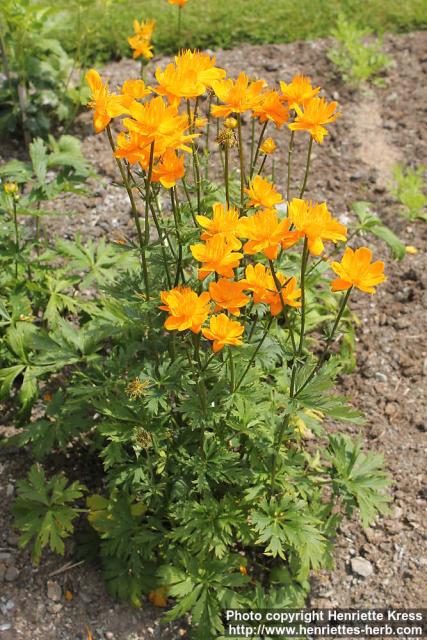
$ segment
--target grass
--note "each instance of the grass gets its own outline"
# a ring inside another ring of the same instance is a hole
[[[91,2],[55,0],[55,9],[63,2],[65,18],[62,22],[61,42],[70,53],[75,49],[79,29],[83,29],[87,35],[88,50],[92,59],[109,59],[130,55],[125,37],[132,32],[132,21],[133,17],[157,19],[157,27],[154,40],[157,52],[174,53],[180,45],[195,48],[230,48],[243,43],[284,43],[302,39],[313,39],[329,35],[336,21],[336,17],[340,12],[363,28],[368,28],[376,32],[390,31],[395,32],[427,28],[427,0],[350,0],[266,0],[190,0],[183,10],[183,23],[181,43],[177,42],[176,34],[177,18],[177,7],[169,5],[167,0],[97,0]],[[75,6],[83,6],[79,13]]]
[[[404,215],[410,220],[419,219],[427,220],[426,208],[427,204],[427,198],[424,193],[425,185],[424,176],[426,168],[422,164],[414,168],[408,166],[396,165],[393,172],[394,185],[391,190],[392,195],[399,201],[402,206]]]

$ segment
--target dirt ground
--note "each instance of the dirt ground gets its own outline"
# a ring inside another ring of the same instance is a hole
[[[385,73],[385,87],[355,92],[344,87],[326,57],[327,41],[293,43],[289,45],[245,46],[233,51],[218,51],[217,62],[233,76],[243,69],[250,75],[266,78],[271,84],[281,79],[288,81],[298,71],[306,74],[323,87],[326,95],[339,101],[342,117],[332,126],[323,146],[315,148],[307,197],[327,201],[332,212],[344,221],[351,219],[351,202],[365,199],[406,244],[415,246],[419,251],[400,262],[393,261],[384,245],[369,240],[378,256],[385,260],[388,279],[375,296],[355,295],[351,307],[360,319],[357,341],[357,372],[341,378],[340,388],[368,417],[365,427],[338,426],[352,435],[359,431],[367,447],[382,452],[392,479],[392,512],[365,532],[355,520],[344,525],[337,540],[334,571],[314,575],[311,606],[370,607],[427,607],[424,588],[426,571],[425,512],[427,494],[424,473],[426,465],[426,399],[427,353],[426,338],[427,276],[426,248],[427,226],[420,222],[408,223],[388,191],[393,165],[399,161],[409,165],[427,161],[427,111],[424,92],[427,70],[427,32],[385,37],[385,48],[395,62]],[[64,559],[46,553],[39,568],[31,565],[28,552],[17,550],[17,535],[12,531],[9,507],[15,493],[15,483],[30,462],[25,452],[0,453],[0,640],[87,640],[89,629],[95,640],[176,640],[187,635],[185,624],[159,625],[160,611],[147,604],[139,611],[108,597],[97,568],[84,564],[51,576],[73,558],[71,546]],[[86,236],[113,236],[115,231],[127,230],[129,209],[124,192],[114,184],[115,168],[105,136],[93,136],[89,114],[81,115],[73,132],[82,138],[84,152],[99,172],[93,196],[85,198],[67,197],[60,205],[67,210],[79,210],[81,215],[54,221],[48,231],[70,237],[80,232]],[[129,60],[108,65],[103,71],[113,87],[128,77],[138,77],[139,65]],[[276,163],[276,182],[281,185],[286,165]],[[302,175],[304,157],[296,152],[296,174]],[[12,425],[2,424],[0,406],[0,433]],[[73,600],[65,599],[65,590],[72,590]],[[15,156],[20,150],[8,149]]]

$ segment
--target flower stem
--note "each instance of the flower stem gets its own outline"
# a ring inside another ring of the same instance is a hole
[[[276,481],[277,465],[282,441],[284,432],[289,423],[289,417],[291,416],[287,415],[282,424],[278,428],[275,434],[274,441],[275,450],[274,452],[272,469],[271,476],[271,481],[270,494],[272,498],[275,493],[275,485]]]
[[[149,242],[149,209],[150,199],[151,181],[153,168],[154,156],[154,147],[155,143],[153,141],[150,147],[149,166],[146,181],[145,206],[145,223],[144,238],[145,246],[148,246]]]
[[[229,351],[229,359],[230,379],[230,391],[233,395],[234,392],[235,382],[235,373],[233,357],[232,352],[232,348],[230,348]]]
[[[132,214],[135,222],[138,238],[140,249],[141,260],[145,289],[147,300],[149,299],[149,285],[147,265],[145,253],[145,245],[138,213],[130,184],[126,175],[126,172],[120,159],[115,156],[115,147],[110,125],[107,125],[106,129],[110,145],[112,149],[115,160],[118,167],[130,202]]]
[[[180,225],[180,218],[176,200],[175,188],[174,187],[170,189],[171,204],[174,218],[177,239],[178,243],[178,255],[176,272],[174,284],[175,288],[178,285],[180,273],[184,282],[184,275],[182,269],[182,257],[183,253],[182,244],[179,227]]]
[[[327,339],[324,349],[320,355],[317,363],[308,377],[301,387],[296,392],[293,397],[297,397],[313,378],[316,373],[318,372],[324,361],[329,353],[329,349],[338,326],[345,309],[351,293],[353,287],[350,287],[342,298],[339,310],[329,337]]]
[[[292,156],[294,148],[294,141],[295,133],[296,132],[292,131],[290,137],[288,149],[288,153],[287,174],[287,200],[289,203],[290,199],[291,174],[292,160]]]
[[[295,354],[297,350],[295,339],[291,323],[290,322],[285,303],[283,298],[282,289],[283,288],[277,276],[273,262],[269,259],[269,264],[276,287],[277,291],[278,291],[282,307],[282,313],[285,323],[286,328],[288,329],[292,344],[293,352]],[[286,286],[287,282],[283,285]]]
[[[240,387],[245,377],[252,365],[254,361],[256,356],[265,340],[269,331],[274,318],[271,316],[268,323],[263,335],[254,352],[244,372],[234,388],[235,393]]]
[[[299,198],[302,198],[304,194],[306,189],[307,183],[310,167],[311,156],[313,143],[313,139],[310,135],[310,139],[308,149],[307,157],[306,166],[303,184],[300,193]]]
[[[240,197],[241,213],[243,213],[244,205],[244,188],[246,180],[245,179],[245,166],[243,146],[242,137],[241,114],[239,113],[237,118],[238,126],[238,143],[239,149],[240,171]]]
[[[224,150],[224,175],[225,187],[226,197],[227,209],[231,208],[230,207],[230,203],[229,182],[229,149],[227,145],[225,145]]]
[[[18,278],[18,259],[20,246],[19,229],[17,211],[16,202],[13,196],[13,218],[15,234],[15,277]]]
[[[260,134],[260,136],[258,141],[257,146],[253,160],[251,163],[250,178],[252,178],[255,170],[256,165],[259,155],[261,144],[262,144],[266,129],[268,124],[268,119],[264,124]]]

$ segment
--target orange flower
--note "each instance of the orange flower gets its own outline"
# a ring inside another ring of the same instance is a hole
[[[268,181],[258,175],[250,182],[249,189],[245,189],[245,192],[249,195],[250,199],[247,205],[256,207],[261,206],[268,208],[271,208],[283,201],[283,198],[280,193],[276,191],[273,185]]]
[[[303,110],[297,105],[295,106],[296,116],[295,121],[288,125],[290,129],[295,131],[300,130],[308,131],[314,140],[320,144],[323,142],[324,136],[328,134],[327,130],[323,125],[333,122],[341,113],[335,113],[337,106],[337,102],[332,102],[328,104],[325,99],[316,97],[311,100],[305,105]]]
[[[227,278],[233,278],[233,269],[237,267],[244,254],[232,251],[231,246],[223,236],[217,235],[207,240],[205,244],[198,244],[190,246],[193,257],[203,264],[199,271],[198,279],[203,280],[209,274],[215,272]]]
[[[147,39],[139,35],[129,36],[127,40],[130,46],[133,50],[133,58],[136,59],[141,56],[142,56],[148,60],[153,57],[153,51],[152,53],[153,45]]]
[[[300,236],[298,232],[290,231],[290,223],[289,219],[279,220],[277,210],[266,209],[256,213],[254,216],[244,217],[239,218],[238,235],[248,239],[243,248],[245,253],[251,255],[262,252],[271,260],[276,259],[279,248],[281,242],[286,243],[288,247],[297,242]]]
[[[367,293],[375,293],[375,286],[383,282],[387,279],[384,273],[384,263],[381,261],[372,262],[372,252],[367,247],[362,247],[354,251],[348,247],[345,250],[341,263],[336,262],[332,262],[331,267],[339,277],[331,282],[331,287],[333,291],[339,291],[348,289],[353,286]]]
[[[131,131],[129,135],[124,132],[119,133],[116,140],[116,145],[115,156],[119,158],[125,158],[130,164],[139,163],[144,170],[147,170],[149,165],[150,147],[145,143],[145,139],[134,132]]]
[[[272,90],[262,94],[260,103],[252,110],[255,117],[259,118],[260,122],[262,123],[268,120],[273,121],[277,128],[279,128],[289,119],[289,112],[287,107],[283,105],[283,101],[276,91]]]
[[[154,28],[156,23],[155,20],[139,21],[134,19],[133,24],[135,34],[127,39],[130,46],[134,51],[133,56],[136,60],[141,55],[147,59],[153,58],[152,48],[153,48],[150,42]]]
[[[103,131],[112,119],[127,112],[126,106],[124,105],[122,96],[109,93],[108,85],[103,83],[99,74],[95,69],[90,69],[86,74],[86,80],[91,90],[91,101],[88,102],[88,106],[94,110],[94,128],[97,133]]]
[[[219,311],[221,309],[227,310],[231,313],[238,316],[240,315],[240,308],[245,306],[251,299],[243,293],[244,284],[223,278],[222,278],[217,282],[211,282],[209,285],[209,292],[213,301],[216,303],[215,311]]]
[[[247,265],[245,272],[245,278],[239,281],[243,286],[244,290],[248,290],[253,292],[253,299],[255,304],[264,302],[268,302],[271,297],[271,287],[274,282],[270,269],[266,268],[263,264],[257,263],[256,265]]]
[[[151,93],[151,89],[146,86],[144,81],[140,79],[129,79],[124,82],[122,86],[122,92],[123,96],[128,97],[132,99],[141,99],[145,97]]]
[[[301,302],[299,299],[301,296],[301,289],[297,287],[297,282],[296,277],[287,278],[282,273],[278,272],[276,276],[281,286],[281,293],[278,292],[274,279],[271,275],[273,281],[272,284],[275,291],[268,300],[270,307],[270,311],[273,316],[278,315],[282,310],[282,300],[285,305],[296,307],[301,307]]]
[[[215,67],[216,57],[210,57],[208,54],[196,51],[186,50],[175,56],[175,63],[169,63],[164,71],[158,68],[155,75],[159,84],[154,90],[160,95],[166,96],[170,104],[177,106],[182,98],[189,99],[202,95],[206,90],[215,81],[225,77],[226,73],[225,70]]]
[[[255,109],[260,103],[262,99],[261,93],[266,84],[264,80],[260,80],[251,82],[243,71],[236,80],[229,79],[225,80],[217,80],[212,83],[212,89],[220,100],[226,104],[222,105],[213,105],[211,109],[212,116],[227,118],[226,117],[233,113],[242,113],[246,111]]]
[[[205,229],[201,236],[201,240],[207,240],[215,236],[221,236],[226,239],[228,243],[233,250],[237,250],[241,248],[241,243],[236,234],[239,217],[238,211],[234,208],[226,209],[224,205],[220,203],[213,204],[213,218],[211,219],[202,215],[196,215],[197,222]]]
[[[153,167],[152,176],[152,182],[159,182],[167,189],[174,187],[176,184],[177,180],[183,177],[185,173],[184,162],[184,156],[178,157],[173,149],[167,149],[160,162]]]
[[[266,155],[267,155],[273,154],[277,147],[275,141],[270,137],[264,140],[260,147],[260,152]]]
[[[169,313],[169,317],[165,320],[164,327],[168,330],[173,330],[184,331],[189,329],[194,333],[200,333],[201,326],[208,316],[210,309],[210,296],[208,292],[204,292],[199,296],[188,287],[176,287],[169,291],[162,291],[160,294],[161,300],[163,304],[159,308]]]
[[[254,266],[248,265],[245,272],[245,278],[239,282],[244,285],[244,289],[252,291],[255,304],[260,303],[264,303],[269,304],[272,315],[278,315],[282,309],[282,302],[273,276],[270,269],[259,263]],[[301,302],[297,299],[301,297],[301,289],[296,288],[297,281],[294,276],[288,279],[281,272],[277,272],[276,277],[281,286],[281,291],[284,304],[295,307],[301,307]]]
[[[143,104],[134,101],[129,108],[132,119],[128,118],[124,119],[123,123],[129,130],[134,132],[145,138],[145,144],[148,145],[155,141],[155,147],[158,154],[163,154],[167,148],[178,149],[184,150],[190,152],[192,147],[187,146],[196,135],[184,133],[188,127],[188,119],[186,115],[180,115],[175,107],[166,105],[161,97],[158,96]]]
[[[185,5],[188,0],[168,0],[169,4],[174,5],[178,5],[176,6],[182,7]]]
[[[152,19],[153,20],[142,21],[142,19],[140,23],[137,19],[133,19],[133,26],[135,34],[150,41],[156,24],[156,21]]]
[[[346,227],[333,218],[325,203],[318,204],[304,201],[304,200],[295,198],[290,202],[288,210],[288,217],[298,232],[306,236],[308,241],[308,248],[311,254],[317,256],[321,254],[324,249],[323,240],[330,240],[334,242],[346,240],[347,231]]]
[[[281,80],[280,86],[283,98],[287,101],[290,109],[294,109],[298,106],[304,106],[313,98],[317,95],[321,87],[313,88],[310,80],[308,77],[301,75],[297,75],[292,79],[291,83],[287,84]]]
[[[227,345],[238,346],[242,344],[242,335],[244,331],[244,327],[239,322],[229,319],[224,313],[210,318],[210,327],[202,329],[202,333],[204,337],[213,342],[212,348],[215,353],[221,350]]]

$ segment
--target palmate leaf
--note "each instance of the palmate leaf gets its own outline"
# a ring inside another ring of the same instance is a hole
[[[272,497],[269,501],[263,500],[257,509],[251,515],[251,520],[254,527],[259,536],[257,543],[266,545],[264,553],[274,557],[279,556],[285,560],[289,551],[293,551],[299,556],[301,567],[300,574],[305,575],[309,567],[315,569],[320,567],[324,558],[326,550],[326,541],[319,526],[321,522],[311,516],[307,503],[301,500],[293,500],[286,496],[278,500]]]
[[[66,476],[56,475],[48,480],[42,468],[37,465],[32,465],[28,475],[28,481],[22,480],[17,482],[18,495],[12,508],[16,525],[22,532],[19,544],[23,547],[33,540],[32,556],[35,563],[39,563],[42,549],[49,544],[50,549],[62,555],[64,551],[64,541],[73,531],[73,521],[81,510],[70,504],[82,497],[85,487],[77,481],[68,486]]]
[[[365,454],[361,449],[360,443],[352,441],[349,437],[339,434],[329,436],[328,457],[332,465],[331,474],[334,490],[343,500],[348,514],[351,515],[355,507],[359,508],[362,523],[364,527],[368,527],[378,513],[387,513],[390,498],[385,492],[390,483],[389,477],[383,470],[383,456],[370,452]]]
[[[239,568],[241,561],[241,556],[228,554],[221,560],[203,556],[193,556],[185,551],[179,551],[173,555],[173,563],[162,565],[158,572],[158,577],[161,584],[168,588],[170,595],[178,599],[177,604],[163,617],[164,621],[169,621],[180,617],[187,612],[191,611],[193,621],[195,625],[195,637],[201,640],[216,636],[224,630],[220,613],[226,600],[230,600],[229,590],[233,588],[237,589],[248,583],[249,577],[240,573]]]

